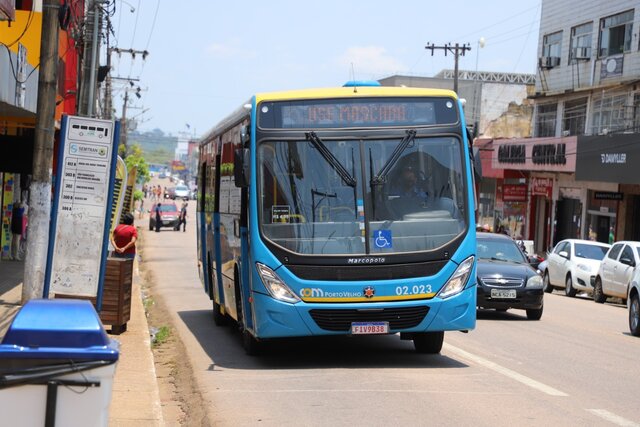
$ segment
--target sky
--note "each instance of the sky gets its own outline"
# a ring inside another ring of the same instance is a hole
[[[139,55],[132,59],[130,55],[112,55],[113,76],[139,79],[141,99],[130,96],[127,115],[138,120],[138,129],[143,131],[157,128],[174,135],[184,134],[197,137],[205,133],[226,116],[246,102],[254,93],[294,89],[341,86],[348,80],[378,79],[397,74],[431,77],[443,69],[454,69],[454,56],[436,50],[433,56],[425,47],[429,44],[468,43],[471,48],[459,61],[459,69],[502,72],[535,73],[540,14],[540,0],[431,1],[427,0],[328,0],[309,2],[303,0],[231,1],[182,0],[178,2],[164,0],[116,0],[116,11],[112,19],[115,39],[111,44],[122,49],[148,50],[149,54],[144,61]],[[114,103],[119,117],[124,93],[124,83],[115,85]],[[480,38],[485,39],[485,47],[478,49]]]

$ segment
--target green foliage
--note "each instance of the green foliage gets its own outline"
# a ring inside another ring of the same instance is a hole
[[[144,195],[143,191],[139,190],[135,190],[134,193],[134,201],[139,201],[143,199]]]
[[[152,340],[152,346],[155,347],[159,346],[165,342],[167,341],[171,334],[171,330],[166,326],[161,326],[157,331],[155,335]]]
[[[126,158],[124,158],[128,171],[132,170],[135,166],[137,170],[137,183],[145,183],[150,180],[149,169],[148,163],[143,155],[142,150],[139,145],[135,144],[128,147],[128,152]]]

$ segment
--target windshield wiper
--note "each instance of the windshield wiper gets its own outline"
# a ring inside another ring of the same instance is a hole
[[[371,185],[379,185],[384,183],[388,174],[406,148],[408,147],[411,142],[413,142],[416,136],[416,130],[407,130],[405,136],[396,147],[388,160],[377,175],[371,179]]]
[[[306,139],[312,143],[329,164],[338,174],[346,184],[352,187],[356,187],[356,181],[349,173],[346,169],[341,163],[326,146],[322,141],[316,134],[315,132],[309,132],[304,135],[306,135]]]

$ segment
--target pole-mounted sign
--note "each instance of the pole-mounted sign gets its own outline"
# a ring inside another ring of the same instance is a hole
[[[97,309],[101,309],[103,280],[109,237],[110,208],[112,204],[113,187],[119,129],[119,122],[72,116],[64,116],[62,122],[57,172],[55,179],[55,188],[44,291],[45,298],[52,294],[76,296],[96,297]]]

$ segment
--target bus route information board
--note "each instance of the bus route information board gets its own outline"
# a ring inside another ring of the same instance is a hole
[[[51,263],[51,271],[49,292],[56,294],[88,296],[97,296],[100,277],[106,221],[112,158],[114,125],[112,121],[70,116],[67,120],[66,130],[63,141],[61,168],[58,172],[57,206],[54,245]]]

